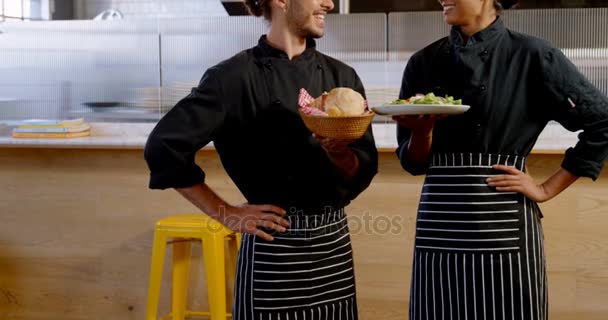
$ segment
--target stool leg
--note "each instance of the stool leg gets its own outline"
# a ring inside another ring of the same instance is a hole
[[[164,233],[155,230],[152,256],[151,261],[151,266],[149,280],[146,320],[157,320],[157,312],[159,299],[162,280],[163,268],[167,238]]]
[[[238,254],[238,250],[240,250],[240,248],[242,240],[242,234],[240,233],[235,233],[237,248],[237,256]]]
[[[203,253],[206,271],[208,287],[208,294],[210,313],[210,320],[225,320],[227,316],[226,306],[226,300],[225,253],[224,236],[218,233],[204,234],[203,245]]]
[[[230,306],[234,303],[233,299],[234,293],[233,294],[234,288],[237,263],[238,256],[238,252],[240,245],[240,238],[239,234],[235,234],[230,236],[228,240],[226,272],[228,287],[233,289],[226,292],[227,305]]]
[[[191,242],[183,239],[177,239],[173,243],[173,252],[172,275],[173,279],[172,284],[172,320],[184,320],[186,312],[190,265],[191,251]]]

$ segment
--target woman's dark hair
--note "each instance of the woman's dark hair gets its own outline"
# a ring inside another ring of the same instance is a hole
[[[269,21],[271,20],[271,14],[270,1],[272,0],[244,0],[245,4],[247,8],[251,15],[253,15],[257,17],[264,16],[265,19]]]

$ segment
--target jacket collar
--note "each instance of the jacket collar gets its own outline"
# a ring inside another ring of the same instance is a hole
[[[460,47],[464,47],[474,45],[474,44],[490,40],[501,34],[507,30],[502,20],[498,16],[497,19],[489,26],[487,28],[476,33],[465,43],[460,27],[454,26],[451,30],[449,38],[452,45]]]
[[[267,40],[267,35],[260,36],[260,38],[256,47],[257,51],[259,52],[261,57],[271,57],[289,59],[288,55],[282,50],[271,46]],[[306,57],[312,55],[316,50],[316,42],[314,39],[308,38],[306,44],[306,50],[302,53],[301,57]]]

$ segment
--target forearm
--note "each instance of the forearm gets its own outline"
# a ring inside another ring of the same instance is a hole
[[[430,156],[432,143],[432,130],[428,131],[416,131],[412,132],[407,149],[407,156],[410,161],[414,163],[421,164],[427,163]]]
[[[574,175],[568,171],[562,168],[561,168],[556,172],[544,182],[540,186],[546,196],[546,201],[550,200],[559,194],[575,182],[579,177]]]
[[[352,180],[356,175],[359,169],[359,160],[355,153],[350,149],[350,148],[346,147],[343,149],[328,151],[327,153],[329,157],[332,162],[340,172],[340,174],[348,180]]]
[[[202,183],[186,188],[175,188],[180,194],[203,212],[216,220],[221,220],[221,217],[229,205],[210,188],[206,184]]]

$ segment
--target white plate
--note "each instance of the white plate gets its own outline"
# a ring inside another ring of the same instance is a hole
[[[372,108],[375,113],[382,115],[392,116],[401,115],[410,115],[433,114],[445,114],[450,115],[457,114],[461,114],[469,110],[471,106],[465,105],[444,105],[422,104],[387,104],[381,106]]]

